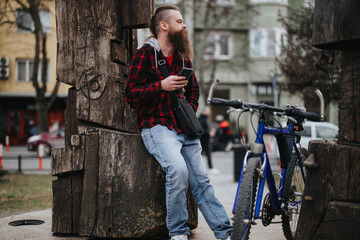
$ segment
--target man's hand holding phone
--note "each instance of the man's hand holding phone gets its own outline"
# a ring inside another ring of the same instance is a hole
[[[184,87],[188,84],[188,80],[190,77],[193,71],[192,69],[188,68],[182,68],[177,76],[173,75],[168,77],[161,81],[161,86],[162,90],[167,91],[172,91],[177,90]]]

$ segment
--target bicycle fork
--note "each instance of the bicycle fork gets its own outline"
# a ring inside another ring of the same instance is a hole
[[[268,187],[269,189],[272,202],[274,208],[277,212],[282,213],[283,211],[280,205],[279,194],[281,197],[282,187],[282,181],[280,181],[279,192],[277,191],[271,169],[270,164],[269,158],[266,152],[259,154],[262,164],[258,169],[260,178],[259,185],[256,197],[256,202],[255,206],[254,217],[253,215],[254,220],[260,218],[261,209],[261,203],[262,203],[265,181],[268,183]],[[251,151],[247,151],[246,155],[245,155],[243,164],[242,165],[236,194],[232,212],[235,214],[236,206],[237,201],[240,188],[242,181],[242,177],[246,170],[246,166],[249,159],[255,155]],[[283,169],[281,174],[281,178],[284,179],[285,169]]]

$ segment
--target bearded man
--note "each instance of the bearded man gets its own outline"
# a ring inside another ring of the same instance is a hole
[[[184,21],[178,7],[166,5],[157,9],[149,24],[153,36],[134,54],[130,68],[125,92],[126,100],[137,112],[137,122],[144,144],[149,152],[156,158],[166,175],[166,199],[167,213],[166,222],[171,240],[186,240],[190,233],[189,228],[186,224],[188,217],[186,201],[186,193],[189,186],[198,205],[209,226],[214,232],[216,239],[230,239],[231,229],[230,221],[224,208],[215,196],[213,188],[209,183],[201,153],[201,145],[199,139],[190,139],[184,134],[176,121],[170,102],[170,92],[174,90],[179,98],[185,98],[196,112],[198,106],[199,92],[199,86],[193,73],[189,79],[177,75],[182,67],[193,68],[190,59],[193,55]],[[159,68],[159,64],[166,64],[170,75],[165,78]]]

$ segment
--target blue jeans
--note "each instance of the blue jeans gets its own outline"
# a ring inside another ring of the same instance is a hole
[[[186,223],[188,219],[188,215],[186,201],[186,192],[189,185],[193,196],[209,226],[214,232],[216,238],[226,238],[231,232],[232,228],[226,212],[222,205],[214,195],[213,187],[209,184],[210,180],[206,173],[205,166],[201,154],[201,145],[199,139],[192,140],[187,138],[184,134],[177,134],[176,130],[170,130],[166,127],[161,125],[157,125],[151,128],[146,128],[141,131],[142,138],[147,149],[157,160],[166,174],[166,195],[167,215],[166,222],[170,236],[177,235],[189,235],[190,231]]]

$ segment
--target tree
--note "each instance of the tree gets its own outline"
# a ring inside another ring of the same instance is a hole
[[[325,98],[325,102],[329,102],[338,99],[338,76],[340,69],[340,53],[331,51],[322,51],[317,49],[312,46],[312,39],[314,15],[314,8],[310,6],[297,9],[289,9],[289,14],[286,16],[279,16],[279,19],[283,24],[288,33],[288,37],[287,42],[283,40],[281,57],[275,58],[281,72],[285,75],[285,84],[281,87],[288,90],[291,93],[298,93],[302,94],[305,100],[305,106],[312,111],[317,111],[317,98],[313,91],[318,88],[323,92]]]
[[[29,31],[34,34],[35,40],[35,47],[34,45],[35,53],[33,67],[33,73],[31,78],[33,87],[35,88],[36,96],[36,104],[38,115],[38,132],[44,132],[48,130],[47,121],[47,113],[56,98],[60,83],[58,80],[49,99],[46,97],[47,87],[47,51],[46,46],[47,34],[41,21],[40,14],[41,10],[46,9],[48,5],[53,0],[5,0],[0,5],[0,26],[6,25],[15,26],[24,30]],[[22,21],[18,19],[27,15],[31,17],[32,24],[22,24]],[[20,17],[17,13],[20,9],[23,14]],[[41,62],[41,72],[39,72],[39,66]],[[38,77],[40,74],[40,82]],[[11,19],[16,19],[15,21]],[[16,3],[16,6],[13,4]]]

